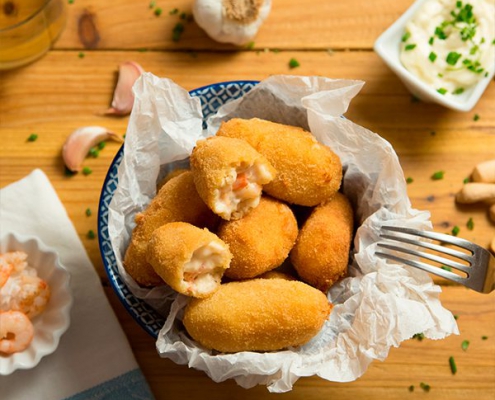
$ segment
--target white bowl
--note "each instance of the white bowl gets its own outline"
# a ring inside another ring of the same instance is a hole
[[[28,256],[27,260],[28,265],[36,269],[39,277],[47,282],[51,291],[51,296],[46,308],[43,312],[32,320],[35,332],[34,337],[29,347],[25,351],[6,356],[0,354],[0,375],[8,375],[18,369],[30,369],[37,365],[43,357],[54,352],[58,346],[60,338],[70,325],[70,310],[72,303],[69,285],[69,274],[59,261],[57,253],[43,244],[39,239],[16,234],[10,233],[0,237],[0,254],[10,251],[23,250]]]
[[[418,77],[406,69],[400,61],[400,46],[407,22],[412,18],[417,11],[427,0],[417,0],[404,14],[377,39],[374,45],[374,50],[383,60],[398,76],[413,95],[422,100],[428,102],[435,102],[444,106],[455,110],[467,112],[471,110],[476,104],[485,90],[495,73],[494,67],[491,72],[487,77],[483,77],[477,84],[464,91],[461,95],[451,96],[446,96],[439,93],[432,87],[418,78]]]

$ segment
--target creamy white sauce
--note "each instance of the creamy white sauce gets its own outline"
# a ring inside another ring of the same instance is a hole
[[[410,71],[442,94],[449,95],[459,95],[482,79],[487,79],[495,67],[495,46],[493,42],[495,38],[495,0],[472,0],[459,2],[455,0],[430,0],[425,3],[408,23],[402,40],[400,58],[404,66]],[[466,18],[458,22],[453,14],[466,16],[466,5],[472,6],[471,10],[474,18],[471,22],[465,22]]]

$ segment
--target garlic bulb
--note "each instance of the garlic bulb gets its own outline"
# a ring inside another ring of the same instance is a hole
[[[271,0],[195,0],[193,11],[194,18],[198,25],[213,39],[219,42],[230,43],[241,45],[245,44],[255,36],[263,22],[269,14],[271,7]]]

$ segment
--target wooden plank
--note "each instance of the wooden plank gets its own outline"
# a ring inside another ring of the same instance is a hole
[[[486,246],[495,233],[494,226],[486,217],[486,207],[457,207],[453,198],[477,161],[495,157],[495,136],[492,131],[495,124],[495,86],[492,82],[478,105],[471,113],[457,113],[432,104],[411,103],[411,96],[391,71],[372,52],[337,52],[332,55],[322,52],[240,53],[236,54],[198,53],[196,57],[183,53],[167,52],[85,52],[85,58],[78,58],[79,51],[54,51],[38,62],[21,69],[4,73],[0,80],[0,136],[2,140],[0,151],[0,187],[19,179],[36,167],[40,167],[48,174],[88,250],[91,259],[100,273],[104,277],[97,241],[85,238],[89,229],[96,230],[96,213],[100,189],[110,163],[120,145],[110,142],[97,159],[87,159],[86,164],[94,170],[90,176],[65,177],[60,152],[66,136],[80,125],[101,125],[121,134],[125,133],[128,118],[104,117],[100,112],[107,108],[111,100],[118,63],[131,59],[141,63],[145,69],[159,76],[167,76],[188,90],[215,82],[240,79],[263,79],[272,74],[323,75],[334,78],[362,79],[367,83],[352,103],[346,117],[379,134],[391,142],[398,154],[406,176],[410,176],[415,180],[408,188],[413,206],[419,209],[430,210],[435,229],[448,232],[457,224],[461,229],[461,236]],[[289,70],[286,61],[295,56],[301,63],[301,68]],[[445,170],[445,179],[433,182],[429,177],[437,170]],[[28,144],[25,139],[33,132],[39,133],[39,140]],[[475,229],[471,232],[464,226],[471,216],[475,222]],[[95,212],[89,219],[83,213],[88,206]],[[473,121],[474,112],[481,116],[478,122]]]
[[[68,6],[68,19],[66,29],[56,45],[56,49],[80,49],[87,48],[110,49],[138,49],[142,48],[175,50],[186,49],[234,50],[236,46],[216,43],[205,34],[194,21],[184,23],[185,30],[179,42],[172,41],[172,30],[177,23],[183,22],[179,16],[181,12],[191,13],[193,1],[189,0],[158,0],[154,8],[150,8],[150,0],[123,0],[112,2],[101,2],[86,0],[78,0]],[[271,13],[262,26],[255,39],[256,48],[301,49],[339,49],[352,48],[357,49],[372,48],[373,42],[386,29],[412,4],[411,0],[390,1],[380,0],[369,2],[354,0],[339,2],[324,0],[312,0],[309,6],[297,0],[273,1]],[[163,11],[158,18],[154,13],[158,7]],[[79,32],[82,25],[87,27],[83,36]],[[175,7],[179,10],[178,14],[168,15]]]
[[[441,298],[443,305],[457,315],[460,335],[437,341],[412,339],[405,342],[398,348],[392,350],[384,362],[375,361],[361,378],[354,382],[346,383],[332,383],[316,377],[303,378],[298,381],[291,392],[284,394],[284,398],[293,399],[305,399],[338,398],[344,400],[352,400],[356,398],[381,399],[394,399],[426,395],[439,400],[471,399],[492,399],[495,394],[495,382],[492,378],[495,374],[495,293],[483,295],[458,287],[444,288]],[[248,398],[267,399],[271,396],[263,385],[249,390],[243,389],[230,380],[217,384],[210,380],[204,373],[178,365],[167,359],[160,359],[155,350],[154,340],[145,333],[128,314],[112,293],[108,293],[118,317],[131,341],[131,345],[157,399],[199,398],[205,393],[216,399]],[[457,375],[452,375],[448,360],[449,356],[454,356],[458,369]],[[429,383],[431,390],[427,395],[419,386],[420,382]],[[466,351],[461,350],[461,342],[467,339],[470,343]],[[408,389],[410,385],[416,386],[413,394]],[[487,335],[488,339],[483,341],[482,337]]]

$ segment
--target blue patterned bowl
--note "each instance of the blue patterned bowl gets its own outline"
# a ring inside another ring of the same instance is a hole
[[[144,301],[134,296],[120,277],[116,263],[115,255],[111,245],[108,230],[108,208],[118,184],[118,168],[123,158],[123,145],[116,155],[109,169],[101,191],[98,214],[98,228],[99,246],[105,269],[113,289],[131,316],[152,336],[156,338],[165,321],[163,317]],[[232,81],[209,85],[190,91],[191,96],[198,97],[201,101],[203,116],[203,124],[206,128],[206,119],[217,111],[222,105],[243,95],[258,83],[257,81]]]

